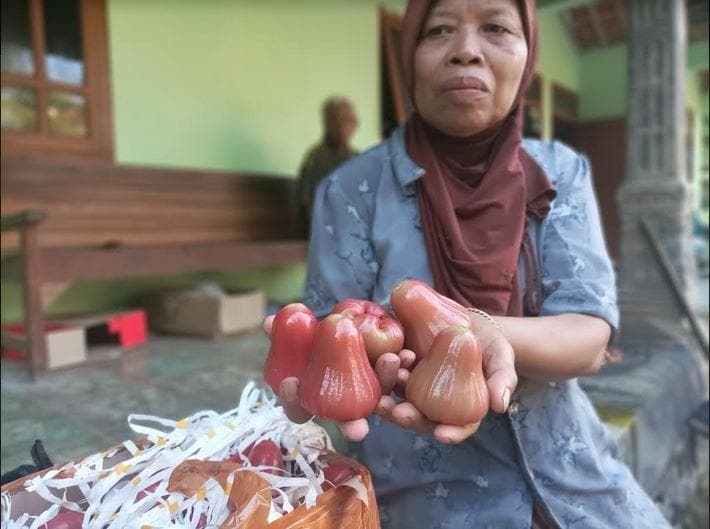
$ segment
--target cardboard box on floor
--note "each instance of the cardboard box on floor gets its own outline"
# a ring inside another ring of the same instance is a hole
[[[47,369],[51,370],[82,363],[88,359],[91,348],[96,345],[116,345],[123,349],[143,344],[147,338],[147,318],[144,310],[126,310],[117,312],[86,315],[63,316],[45,324],[45,339],[47,354]],[[25,353],[17,348],[5,345],[1,355],[10,361],[25,362]],[[21,323],[4,324],[2,330],[21,339],[24,335],[24,325]]]
[[[45,324],[45,343],[47,354],[47,369],[51,370],[81,363],[86,360],[87,352],[84,327],[59,323]],[[2,351],[3,357],[9,360],[21,362],[25,360],[25,353],[10,346],[5,346]],[[18,339],[24,336],[24,326],[20,324],[9,324],[3,326],[3,330],[11,335],[17,334]]]
[[[246,331],[260,326],[265,315],[266,301],[263,292],[259,290],[228,291],[218,295],[212,292],[195,291],[162,292],[153,295],[146,302],[148,309],[150,328],[161,333],[188,335],[214,338]]]

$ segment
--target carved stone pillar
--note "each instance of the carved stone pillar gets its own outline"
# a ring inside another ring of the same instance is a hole
[[[674,268],[686,295],[690,294],[694,281],[694,264],[691,243],[691,192],[686,176],[684,133],[686,124],[684,97],[687,44],[685,2],[681,0],[629,0],[628,95],[626,172],[625,181],[616,196],[621,219],[621,243],[619,281],[619,295],[623,321],[652,317],[678,321],[681,315],[678,304],[649,243],[642,234],[639,220],[646,218],[657,235]]]

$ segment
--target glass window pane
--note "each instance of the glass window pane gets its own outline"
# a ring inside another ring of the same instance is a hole
[[[48,79],[60,82],[79,85],[83,83],[84,73],[84,65],[83,60],[79,0],[46,0],[44,4],[44,17],[46,46],[45,67]]]
[[[25,131],[35,131],[38,129],[37,96],[35,91],[30,88],[22,87],[2,86],[1,93],[1,125],[2,129]]]
[[[50,92],[48,95],[47,107],[48,127],[51,134],[62,136],[86,136],[87,132],[86,117],[86,102],[84,96],[78,94],[57,92]]]
[[[22,74],[33,75],[34,67],[31,38],[29,11],[27,0],[3,0],[0,4],[1,15],[0,62],[2,71]]]

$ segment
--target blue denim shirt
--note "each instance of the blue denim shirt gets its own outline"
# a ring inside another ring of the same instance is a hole
[[[364,441],[353,445],[353,453],[371,470],[384,528],[458,529],[462,528],[529,529],[534,500],[562,527],[586,529],[661,529],[670,527],[618,457],[615,444],[576,379],[553,383],[521,380],[506,414],[489,413],[474,436],[459,445],[442,445],[429,436],[412,433],[373,416],[369,418],[371,431]],[[407,156],[401,128],[387,140],[338,168],[319,186],[315,202],[304,301],[320,316],[326,315],[337,301],[348,297],[370,299],[387,306],[391,289],[404,278],[415,278],[433,284],[421,226],[414,182],[425,173]],[[589,167],[585,159],[563,144],[525,140],[522,147],[541,165],[558,190],[548,217],[528,226],[537,249],[543,294],[541,314],[583,313],[603,318],[615,329],[618,325],[614,274],[604,243]]]

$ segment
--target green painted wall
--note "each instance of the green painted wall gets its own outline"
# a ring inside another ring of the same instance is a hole
[[[403,14],[406,8],[407,0],[382,0],[377,4],[388,11],[399,14]]]
[[[293,267],[268,269],[248,270],[237,273],[206,273],[167,277],[106,281],[95,281],[76,283],[51,304],[47,312],[52,315],[101,312],[141,306],[144,297],[157,290],[190,288],[203,281],[215,281],[228,290],[233,289],[260,288],[270,300],[287,301],[299,297],[305,274],[305,265],[298,265]],[[19,284],[11,281],[2,281],[1,287],[2,315],[2,322],[16,321],[22,318],[22,296]]]
[[[592,120],[623,115],[626,111],[627,74],[626,67],[626,46],[623,45],[589,51],[580,56],[580,82],[584,89],[579,92],[580,118],[583,120]]]
[[[378,141],[379,91],[377,16],[374,1],[318,0],[279,0],[240,2],[217,0],[198,2],[187,0],[109,0],[109,18],[115,124],[115,156],[120,162],[295,174],[305,149],[320,137],[320,104],[327,96],[337,93],[352,97],[362,122],[353,143],[362,149]]]
[[[580,59],[574,43],[564,26],[561,19],[561,12],[565,9],[584,2],[569,0],[538,9],[539,47],[537,71],[541,76],[543,84],[542,111],[543,116],[542,131],[543,138],[549,139],[553,136],[552,125],[552,86],[556,84],[580,93]]]
[[[580,55],[580,86],[584,87],[580,92],[580,117],[584,120],[592,120],[623,115],[626,111],[627,87],[627,45],[620,45],[586,52]],[[688,46],[686,100],[692,109],[696,103],[697,81],[696,73],[698,69],[708,68],[708,42],[694,42]]]

